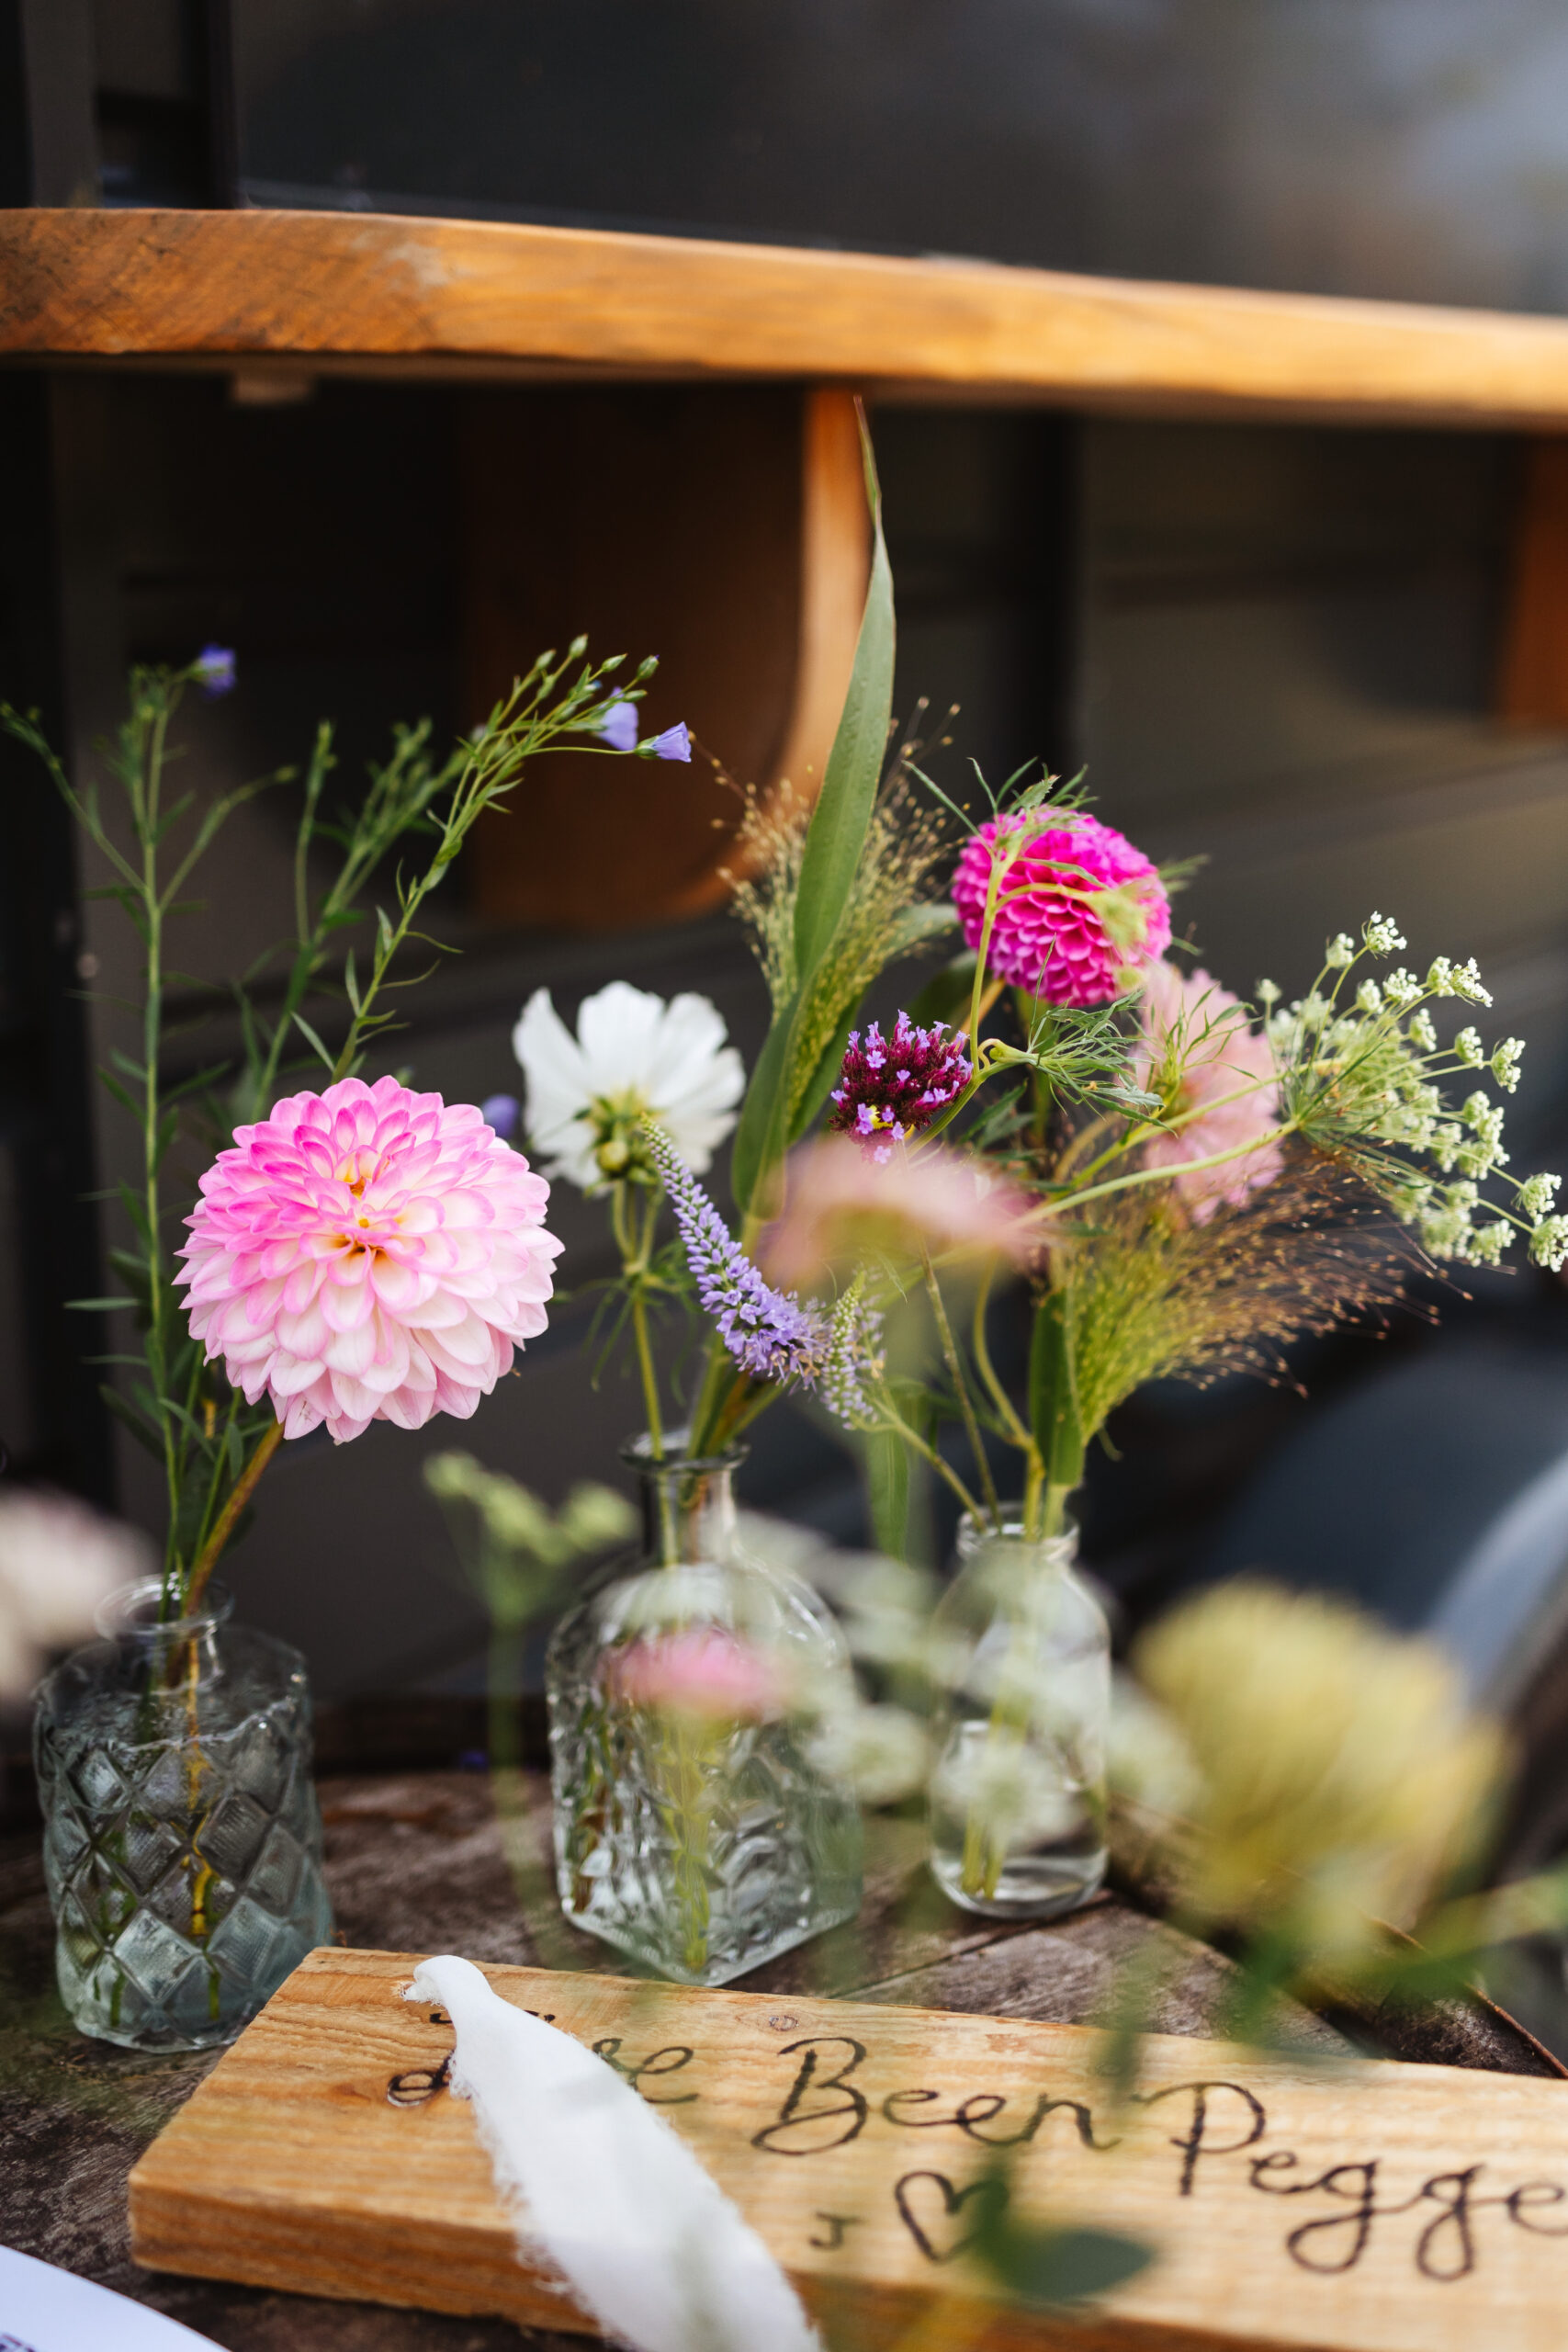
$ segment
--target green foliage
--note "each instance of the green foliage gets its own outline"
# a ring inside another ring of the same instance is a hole
[[[1085,1450],[1084,1423],[1077,1389],[1072,1334],[1061,1290],[1049,1291],[1039,1304],[1034,1317],[1030,1360],[1030,1423],[1048,1485],[1071,1491],[1081,1480]]]
[[[591,1482],[579,1483],[554,1514],[527,1487],[501,1473],[487,1470],[470,1455],[456,1451],[434,1455],[425,1464],[424,1483],[445,1511],[463,1570],[496,1626],[508,1630],[522,1628],[549,1609],[557,1599],[564,1569],[632,1535],[637,1521],[628,1502],[615,1491]]]
[[[330,810],[323,804],[334,761],[330,725],[320,727],[302,776],[286,766],[199,804],[196,793],[171,791],[172,730],[186,689],[207,676],[203,667],[132,669],[129,715],[99,753],[119,806],[107,810],[96,774],[72,780],[31,713],[0,703],[0,727],[36,753],[113,878],[97,895],[118,902],[142,944],[142,980],[135,1051],[115,1048],[99,1074],[107,1094],[141,1130],[140,1181],[118,1190],[130,1240],[109,1255],[125,1290],[92,1306],[133,1315],[141,1350],[106,1360],[135,1375],[104,1393],[110,1409],[163,1465],[167,1507],[166,1605],[190,1602],[243,1521],[250,1489],[277,1440],[270,1401],[249,1407],[188,1336],[169,1233],[195,1190],[189,1173],[176,1180],[170,1159],[183,1137],[209,1156],[229,1144],[236,1126],[264,1116],[289,1080],[329,1083],[356,1072],[395,1023],[389,999],[416,981],[399,960],[416,943],[440,950],[416,925],[480,814],[503,808],[529,757],[555,742],[593,735],[611,702],[638,699],[653,664],[646,662],[626,684],[610,683],[621,659],[590,664],[580,639],[562,659],[545,653],[469,738],[443,759],[432,754],[430,722],[394,729],[392,751],[358,801]],[[163,1068],[180,976],[167,956],[169,925],[192,909],[184,894],[231,815],[256,795],[297,780],[303,785],[294,854],[294,935],[233,983],[240,1047],[175,1083]],[[423,854],[388,871],[394,852],[418,842]],[[315,879],[323,849],[337,852],[325,886]],[[354,927],[370,932],[361,955],[344,945]]]
[[[1106,2230],[1024,2222],[1010,2211],[1004,2172],[987,2176],[975,2198],[982,2215],[970,2249],[1015,2304],[1036,2311],[1072,2309],[1117,2288],[1140,2273],[1153,2259],[1152,2249],[1139,2241]]]
[[[938,1022],[953,1024],[967,1008],[973,990],[977,956],[973,949],[966,948],[945,963],[919,990],[907,1007],[912,1023],[926,1028]]]
[[[906,1430],[929,1447],[937,1418],[937,1401],[924,1382],[894,1378],[886,1384],[903,1426],[869,1429],[861,1437],[873,1544],[878,1551],[904,1564],[918,1560],[926,1549],[930,1504],[928,1469],[904,1435]]]
[[[881,523],[881,497],[870,440],[862,423],[867,494],[874,523],[873,565],[851,681],[803,855],[795,927],[797,976],[807,982],[829,951],[847,910],[881,775],[890,726],[895,651],[895,624],[892,578]]]
[[[765,1212],[778,1167],[822,1098],[806,1111],[831,1046],[857,997],[842,1000],[843,978],[831,979],[835,947],[852,916],[852,895],[875,808],[891,718],[895,640],[892,582],[881,525],[880,498],[869,438],[863,424],[863,444],[874,526],[874,564],[848,694],[818,799],[806,834],[794,904],[794,989],[777,1008],[750,1083],[733,1148],[732,1181],[738,1203],[749,1217]]]

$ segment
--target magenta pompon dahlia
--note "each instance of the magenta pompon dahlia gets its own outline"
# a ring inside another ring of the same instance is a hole
[[[996,843],[1002,840],[1011,851],[1000,882],[987,959],[990,974],[1058,1006],[1082,1009],[1110,1001],[1128,989],[1170,944],[1169,901],[1154,864],[1118,832],[1082,812],[1041,811],[1039,817],[1006,816],[982,826],[966,841],[957,862],[952,893],[969,946],[979,949]]]
[[[242,1128],[202,1179],[181,1272],[192,1332],[253,1405],[266,1392],[290,1440],[324,1423],[338,1443],[359,1436],[374,1419],[418,1429],[440,1410],[466,1419],[512,1365],[514,1346],[544,1330],[559,1240],[543,1228],[549,1186],[491,1130],[478,1108],[409,1091],[389,1075],[370,1085],[355,1078],[279,1101],[265,1120]]]
[[[944,1023],[920,1029],[900,1010],[891,1037],[885,1039],[877,1023],[850,1035],[840,1080],[829,1097],[835,1107],[828,1123],[832,1130],[855,1136],[871,1159],[886,1164],[895,1145],[919,1134],[961,1092],[972,1075],[965,1033],[950,1034]]]

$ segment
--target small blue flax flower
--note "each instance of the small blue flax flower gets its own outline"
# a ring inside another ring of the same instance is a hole
[[[701,1301],[737,1364],[752,1378],[783,1385],[795,1384],[818,1390],[830,1408],[846,1418],[863,1408],[857,1370],[845,1360],[851,1347],[867,1347],[875,1336],[869,1318],[860,1316],[838,1328],[822,1308],[771,1286],[734,1240],[708,1196],[657,1125],[643,1124],[649,1154],[667,1191]],[[831,1368],[831,1394],[822,1384]]]
[[[481,1116],[499,1139],[509,1142],[517,1132],[521,1116],[521,1105],[517,1097],[499,1091],[486,1098],[480,1106]]]
[[[602,741],[616,752],[628,753],[637,749],[637,707],[628,699],[620,699],[610,704],[603,713],[595,730]]]
[[[691,757],[692,737],[688,726],[682,721],[637,745],[638,755],[689,763]]]
[[[236,683],[236,657],[233,649],[209,644],[203,647],[192,666],[193,673],[204,695],[210,699],[216,699],[233,690]]]

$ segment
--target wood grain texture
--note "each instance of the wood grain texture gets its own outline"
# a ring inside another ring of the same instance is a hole
[[[29,209],[0,214],[0,354],[123,357],[509,362],[575,370],[818,379],[1166,412],[1317,414],[1551,425],[1568,419],[1568,321],[1431,307],[1100,278],[964,261],[913,260],[626,233],[403,217],[284,211]]]
[[[1517,725],[1559,728],[1568,725],[1568,438],[1537,438],[1529,449],[1516,526],[1509,602],[1503,632],[1498,695],[1499,716]]]
[[[510,2323],[252,2289],[136,2267],[130,2255],[125,2178],[157,2132],[218,2061],[214,2055],[153,2060],[75,2037],[51,1995],[53,1939],[35,1824],[0,1839],[0,1981],[19,1996],[0,2007],[0,2204],[6,2243],[89,2277],[170,2314],[231,2352],[571,2352],[575,2340],[552,2328],[520,2337]],[[749,1981],[747,1990],[814,1998],[857,1994],[870,2001],[1073,2024],[1101,2012],[1119,1965],[1158,1951],[1164,1977],[1154,2020],[1159,2032],[1210,2037],[1235,1983],[1230,1962],[1109,1896],[1042,1928],[977,1921],[942,1903],[924,1866],[921,1826],[876,1816],[869,1826],[865,1905],[859,1924],[790,1952]],[[448,1757],[483,1739],[464,1702],[405,1701],[324,1713],[317,1735],[338,1765],[377,1758],[381,1772],[322,1781],[327,1875],[340,1929],[349,1944],[373,1950],[416,1950],[438,1930],[444,1944],[486,1963],[539,1967],[546,1957],[509,1874],[485,1775],[415,1769],[417,1758]],[[1474,2017],[1422,2037],[1423,2012],[1407,2018],[1401,2056],[1519,2073],[1536,2071],[1535,2054],[1518,2035],[1478,2041]],[[535,1852],[547,1868],[548,1779],[525,1775]],[[1325,2022],[1292,2011],[1292,2046],[1344,2052],[1346,2044]],[[604,1949],[557,1921],[577,1966],[603,1968]],[[388,1774],[393,1755],[412,1769]]]
[[[869,563],[869,526],[852,401],[844,390],[752,384],[479,390],[464,403],[461,430],[466,719],[481,718],[543,645],[561,646],[586,633],[592,652],[658,653],[660,664],[642,713],[645,736],[684,718],[697,740],[692,763],[605,761],[552,752],[532,763],[514,811],[481,818],[468,854],[476,903],[489,919],[570,928],[612,927],[693,914],[719,902],[740,799],[722,775],[766,793],[787,775],[808,800],[819,783],[852,667]]]
[[[813,800],[822,778],[850,682],[870,572],[870,527],[858,423],[852,396],[840,390],[820,389],[807,393],[803,422],[799,616],[793,698],[787,726],[771,761],[770,786],[788,782],[801,799]]]
[[[855,2345],[886,2345],[940,2291],[978,2331],[963,2340],[998,2348],[1069,2342],[1086,2352],[1179,2352],[1179,2347],[1325,2347],[1326,2352],[1544,2352],[1559,2344],[1568,2213],[1568,2090],[1554,2083],[1388,2064],[1261,2061],[1217,2043],[1158,2037],[1149,2042],[1138,2100],[1116,2117],[1093,2071],[1097,2037],[1082,2029],[767,1994],[711,1993],[523,1969],[490,1968],[496,1990],[602,2049],[696,2148],[825,2319],[852,2317]],[[412,1955],[328,1951],[311,1956],[201,2086],[130,2176],[133,2251],[145,2266],[323,2295],[584,2326],[549,2285],[520,2261],[468,2107],[441,2086],[452,2034],[443,2013],[404,2001]],[[999,2311],[963,2254],[975,2182],[1010,2142],[1017,2157],[1010,2190],[1019,2212],[1113,2222],[1158,2246],[1160,2260],[1085,2322],[1066,2327]]]

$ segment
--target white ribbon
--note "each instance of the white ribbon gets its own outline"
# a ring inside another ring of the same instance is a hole
[[[457,2032],[450,2088],[471,2099],[502,2195],[513,2209],[522,2248],[545,2254],[602,2330],[642,2352],[822,2352],[821,2342],[779,2265],[687,2145],[614,2069],[566,2033],[502,1999],[473,1963],[454,1955],[423,1962],[405,1997],[445,2007]]]

